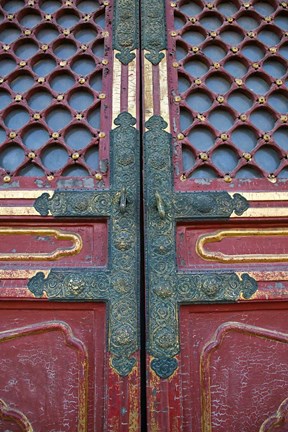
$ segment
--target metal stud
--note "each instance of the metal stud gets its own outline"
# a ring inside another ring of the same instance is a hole
[[[199,158],[203,161],[207,161],[209,157],[207,153],[206,152],[202,152],[199,154]]]
[[[73,160],[78,160],[80,156],[81,155],[77,152],[76,152],[74,153],[73,153],[71,157],[72,157]]]
[[[231,183],[232,181],[232,179],[230,175],[228,174],[227,173],[224,177],[224,181],[227,183]]]
[[[250,161],[252,159],[252,155],[249,153],[244,153],[242,154],[243,158],[247,161]]]

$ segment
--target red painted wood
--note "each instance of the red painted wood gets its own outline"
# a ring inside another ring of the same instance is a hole
[[[46,432],[54,430],[72,431],[85,430],[89,431],[104,430],[105,412],[105,394],[104,355],[106,343],[105,306],[101,304],[53,304],[41,301],[35,302],[17,302],[1,303],[0,343],[1,349],[0,398],[12,408],[18,410],[27,416],[32,425],[34,430]],[[82,417],[82,422],[87,422],[85,429],[79,424]]]
[[[222,431],[238,431],[249,432],[258,431],[262,423],[276,411],[281,402],[285,399],[288,388],[287,371],[288,345],[288,334],[286,322],[287,304],[260,304],[256,305],[247,305],[213,306],[181,306],[180,326],[181,330],[181,368],[179,374],[182,382],[183,396],[183,431],[201,431],[201,418],[203,430]],[[209,391],[211,395],[211,411],[208,402]],[[211,429],[208,428],[211,416]]]
[[[287,311],[287,303],[262,304],[228,305],[202,305],[180,306],[180,317],[181,352],[177,357],[180,364],[179,370],[167,380],[160,380],[150,369],[149,374],[149,384],[147,388],[149,413],[148,419],[150,431],[209,432],[228,431],[258,432],[262,424],[277,411],[280,404],[286,397],[288,388],[287,369],[288,348]],[[209,394],[211,394],[211,411],[209,407]]]

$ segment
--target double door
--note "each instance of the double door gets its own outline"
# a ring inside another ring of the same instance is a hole
[[[1,318],[0,430],[39,432],[145,431],[220,432],[288,431],[288,420],[287,235],[288,202],[287,121],[287,6],[285,2],[180,0],[176,2],[123,0],[106,1],[8,0],[0,5],[0,115],[1,217],[0,274]]]

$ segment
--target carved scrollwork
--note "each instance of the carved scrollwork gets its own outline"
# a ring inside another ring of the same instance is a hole
[[[145,50],[149,51],[145,56],[153,65],[157,65],[164,58],[164,54],[160,51],[167,49],[166,32],[165,1],[160,1],[148,2],[148,0],[142,0],[141,4],[142,8],[141,12],[142,20],[142,44]]]
[[[139,19],[138,2],[134,0],[117,0],[114,7],[113,30],[113,48],[120,52],[116,54],[116,58],[123,64],[127,65],[135,58],[135,54],[130,52],[139,47]]]

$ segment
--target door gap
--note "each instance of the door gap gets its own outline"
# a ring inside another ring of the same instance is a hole
[[[143,109],[144,97],[143,99],[142,72],[142,64],[141,29],[141,4],[138,10],[139,14],[139,66],[140,70],[139,75],[140,79],[139,92],[139,111],[140,155],[140,233],[140,303],[139,307],[140,321],[140,384],[141,388],[140,395],[141,399],[140,403],[141,411],[141,432],[147,432],[147,403],[146,380],[147,376],[146,363],[146,316],[145,281],[145,259],[144,216],[144,181],[143,177],[144,169],[144,161],[143,157],[144,149],[144,130],[145,132],[143,121],[144,116]]]

